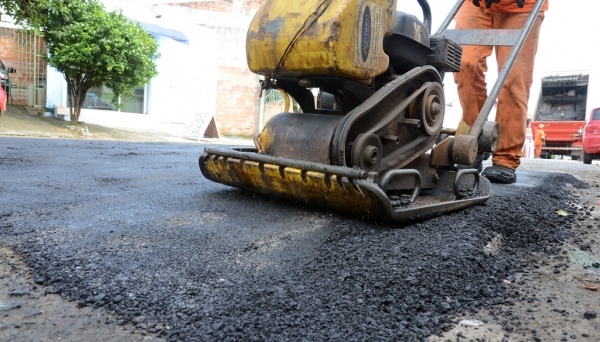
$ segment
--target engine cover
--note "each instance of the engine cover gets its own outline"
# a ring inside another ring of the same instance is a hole
[[[353,80],[369,80],[387,71],[390,59],[383,49],[384,37],[393,33],[396,13],[396,0],[308,0],[300,1],[278,0],[267,0],[259,10],[251,23],[247,36],[247,59],[250,70],[258,74],[273,78],[280,77],[298,77],[325,76],[342,77]]]

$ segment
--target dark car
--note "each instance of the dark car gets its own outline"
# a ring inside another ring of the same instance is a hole
[[[0,73],[2,76],[1,85],[3,89],[4,89],[8,97],[10,94],[10,81],[9,74],[12,73],[16,72],[16,70],[12,68],[6,68],[3,62],[0,59]]]
[[[2,61],[0,61],[0,75],[2,76],[1,83],[2,88],[7,92],[8,92],[7,88],[9,85],[9,76],[8,71]]]
[[[591,111],[588,121],[584,129],[583,136],[583,162],[590,165],[593,159],[600,159],[600,108],[596,108]]]

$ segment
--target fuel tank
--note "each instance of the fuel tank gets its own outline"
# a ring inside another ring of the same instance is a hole
[[[341,77],[361,81],[370,80],[387,70],[390,58],[383,52],[383,37],[393,34],[396,12],[396,0],[305,0],[301,1],[279,0],[267,0],[258,11],[248,30],[246,47],[248,64],[251,71],[269,77],[305,77],[318,76]]]

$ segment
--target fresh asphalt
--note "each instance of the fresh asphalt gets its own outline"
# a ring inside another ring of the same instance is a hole
[[[494,185],[494,196],[484,205],[399,227],[393,227],[244,191],[207,181],[199,172],[197,160],[205,146],[196,144],[146,143],[15,138],[0,138],[0,242],[23,254],[35,271],[35,280],[50,290],[80,304],[113,310],[121,317],[114,323],[133,323],[139,328],[172,341],[234,340],[242,341],[323,340],[375,340],[416,341],[449,329],[454,322],[450,315],[523,299],[503,286],[503,279],[514,281],[516,272],[527,272],[530,252],[557,253],[561,242],[569,237],[574,216],[556,216],[556,210],[577,199],[563,189],[567,182],[579,187],[587,186],[569,175],[519,170],[517,185]],[[497,255],[484,253],[484,246],[500,235],[505,243]]]

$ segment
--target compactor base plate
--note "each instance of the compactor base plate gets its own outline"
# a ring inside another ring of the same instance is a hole
[[[462,209],[485,202],[491,195],[491,185],[489,181],[475,172],[450,170],[436,170],[437,175],[434,188],[422,189],[412,203],[401,201],[383,191],[378,183],[378,175],[350,168],[267,156],[250,149],[231,150],[207,148],[199,160],[200,169],[207,179],[227,185],[269,195],[307,203],[316,206],[382,221],[401,223],[412,221]]]

